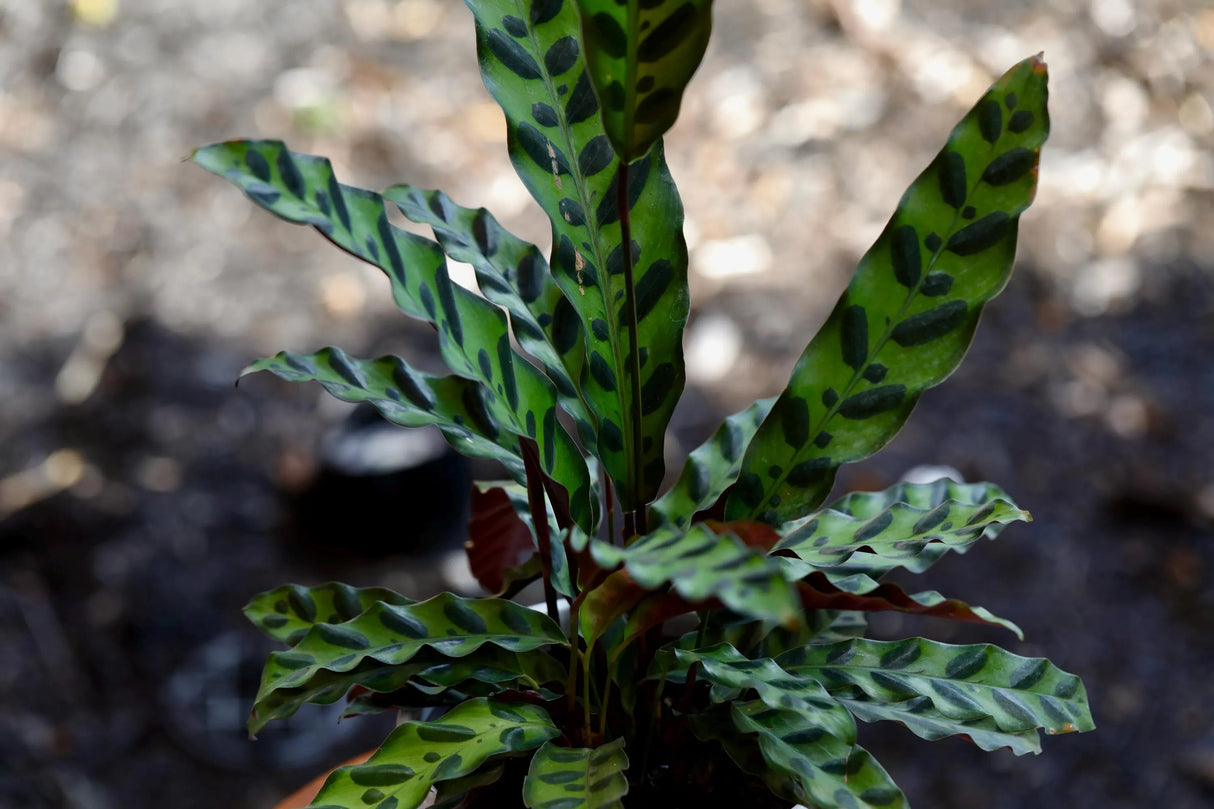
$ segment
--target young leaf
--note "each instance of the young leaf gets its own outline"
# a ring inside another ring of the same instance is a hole
[[[858,572],[877,577],[899,566],[920,573],[951,549],[962,554],[979,538],[994,538],[1006,523],[1031,520],[1029,513],[1018,508],[999,487],[984,483],[968,485],[945,479],[928,484],[900,484],[883,492],[851,494],[795,524],[782,526],[783,537],[773,551],[788,551],[817,568],[844,574]]]
[[[683,209],[659,144],[627,169],[626,209],[646,212],[630,222],[630,256],[635,269],[635,322],[629,305],[617,178],[621,164],[596,116],[599,106],[578,40],[578,14],[572,2],[523,3],[518,0],[466,0],[476,18],[478,52],[484,84],[506,113],[509,155],[521,179],[551,220],[553,231],[552,275],[580,317],[586,346],[585,364],[567,367],[596,421],[597,453],[612,481],[623,509],[632,510],[654,498],[665,474],[662,453],[664,432],[684,384],[682,333],[688,313],[687,252],[682,232]],[[632,420],[634,400],[641,404],[639,432]],[[639,391],[633,386],[631,369],[639,366]],[[629,335],[634,323],[638,334],[635,346]]]
[[[653,532],[626,548],[621,548],[596,540],[591,543],[592,554],[599,565],[608,568],[622,563],[634,582],[643,588],[653,591],[669,583],[679,595],[693,604],[715,597],[734,611],[752,618],[789,626],[799,624],[800,614],[793,590],[783,576],[779,561],[751,548],[731,532],[715,533],[708,525],[698,524],[687,530],[664,529]]]
[[[435,424],[451,446],[464,455],[495,460],[503,464],[510,474],[520,481],[524,478],[523,464],[516,436],[506,429],[486,404],[484,387],[476,381],[453,375],[436,376],[419,372],[395,355],[366,360],[349,357],[341,349],[329,347],[312,354],[298,354],[287,350],[252,363],[243,373],[268,371],[287,381],[317,381],[332,395],[344,401],[371,403],[388,421],[407,427]]]
[[[685,87],[700,64],[711,33],[711,0],[578,0],[591,79],[602,106],[602,123],[616,153],[631,161],[643,155],[676,121]]]
[[[1032,201],[1036,186],[1038,155],[1048,133],[1046,106],[1046,67],[1038,57],[1020,63],[999,80],[952,132],[943,151],[909,188],[885,230],[863,258],[830,317],[799,359],[789,383],[748,447],[738,483],[728,498],[727,519],[757,518],[775,525],[802,517],[827,497],[838,465],[869,456],[894,437],[922,392],[954,371],[969,344],[983,305],[1004,287],[1012,266],[1019,215]]]
[[[622,737],[596,748],[566,748],[549,741],[535,753],[523,785],[523,800],[528,809],[623,809],[622,798],[628,793],[628,781],[624,774],[629,764]]]
[[[401,606],[411,604],[413,600],[382,587],[356,588],[337,581],[313,587],[289,584],[258,594],[242,609],[248,620],[272,638],[291,644],[297,643],[315,623],[340,623],[354,619],[378,602]]]
[[[313,802],[313,806],[351,809],[417,809],[433,785],[472,774],[489,760],[533,750],[559,733],[548,714],[540,707],[524,703],[508,703],[479,698],[458,705],[436,722],[409,722],[396,729],[366,763],[338,769],[330,776]]]
[[[741,467],[743,452],[775,401],[774,397],[758,401],[740,412],[729,416],[708,440],[691,452],[676,483],[651,505],[651,528],[667,525],[685,527],[696,513],[710,508],[736,480]]]
[[[531,570],[527,580],[532,580],[540,575],[538,563],[528,566],[528,561],[536,557],[536,545],[530,529],[519,517],[509,496],[504,489],[497,487],[483,489],[474,485],[471,496],[466,549],[471,572],[480,584],[490,593],[501,596],[525,570]]]
[[[1046,659],[1021,657],[991,645],[954,646],[915,637],[905,640],[887,642],[859,639],[833,644],[808,646],[783,654],[778,660],[787,671],[818,680],[829,691],[847,696],[858,689],[872,703],[895,704],[919,697],[929,698],[934,709],[947,719],[963,721],[991,718],[999,732],[1020,733],[1040,728],[1051,734],[1093,730],[1085,689],[1077,676],[1061,671]]]
[[[481,398],[486,408],[509,435],[533,438],[543,449],[543,471],[568,491],[572,515],[584,530],[591,531],[598,522],[588,469],[575,443],[556,420],[557,394],[552,382],[511,347],[505,314],[496,305],[450,281],[442,249],[436,243],[390,225],[383,197],[373,192],[339,184],[327,159],[295,153],[278,141],[234,141],[201,148],[193,154],[196,163],[236,184],[256,203],[287,221],[314,226],[334,244],[383,270],[391,282],[394,299],[403,312],[435,325],[444,362],[458,375],[478,381],[486,387]]]

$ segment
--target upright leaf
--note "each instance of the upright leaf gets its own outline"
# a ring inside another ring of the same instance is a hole
[[[233,141],[197,149],[193,160],[203,167],[233,182],[258,204],[287,221],[314,226],[334,244],[383,270],[391,282],[394,299],[403,312],[435,325],[443,360],[456,374],[480,382],[485,388],[481,400],[497,422],[511,435],[531,438],[544,448],[542,460],[545,473],[566,489],[572,514],[583,529],[591,532],[598,521],[589,473],[576,444],[556,420],[557,393],[551,381],[511,347],[505,314],[496,305],[450,281],[443,252],[438,244],[390,225],[383,197],[373,192],[339,184],[327,159],[295,153],[278,141]]]
[[[591,79],[602,106],[602,123],[616,153],[631,161],[645,154],[676,121],[685,87],[700,64],[711,33],[711,0],[578,0]]]
[[[596,748],[570,748],[559,746],[550,741],[540,748],[532,759],[529,771],[523,783],[523,800],[528,809],[623,809],[622,797],[628,793],[628,781],[624,774],[629,764],[622,737]]]
[[[1012,266],[1019,214],[1031,203],[1036,188],[1038,155],[1048,133],[1045,65],[1038,57],[1020,63],[999,80],[952,132],[943,151],[909,188],[881,236],[864,257],[831,315],[799,359],[788,384],[748,448],[739,480],[727,503],[728,519],[756,518],[774,524],[802,517],[827,497],[838,465],[868,456],[887,443],[901,426],[921,393],[950,375],[966,351],[983,305],[1004,287]]]
[[[636,345],[629,339],[631,316],[624,281],[625,254],[617,198],[620,163],[597,117],[599,106],[578,40],[578,16],[572,0],[465,0],[475,15],[481,72],[487,88],[505,111],[510,157],[522,181],[549,216],[553,233],[552,275],[581,320],[586,350],[584,363],[566,364],[596,422],[598,456],[615,485],[621,505],[630,511],[654,498],[664,476],[663,438],[670,416],[683,388],[685,376],[681,342],[688,311],[687,253],[682,231],[683,209],[659,144],[627,169],[627,207],[645,214],[632,219],[629,250],[635,267]],[[629,369],[634,355],[640,367],[640,391],[634,390]],[[641,401],[639,436],[630,417],[633,400]]]
[[[354,619],[378,602],[401,606],[413,603],[413,600],[383,587],[357,588],[338,582],[331,582],[313,587],[289,584],[258,594],[244,608],[243,613],[252,623],[272,638],[291,644],[297,643],[316,623],[341,623]]]
[[[507,703],[479,697],[457,706],[436,722],[408,722],[395,730],[372,757],[363,764],[339,768],[327,780],[312,805],[316,807],[339,807],[343,809],[417,809],[435,784],[469,776],[490,760],[531,751],[560,733],[548,715],[541,707],[523,703]]]

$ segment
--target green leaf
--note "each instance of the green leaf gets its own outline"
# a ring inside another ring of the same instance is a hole
[[[383,270],[390,281],[394,298],[401,311],[435,325],[442,359],[455,374],[483,384],[482,403],[506,434],[532,438],[542,447],[541,462],[545,473],[567,490],[572,515],[584,530],[592,531],[598,520],[587,466],[575,442],[556,421],[557,394],[552,382],[511,347],[506,316],[496,305],[450,281],[443,252],[437,243],[397,228],[389,222],[384,199],[377,193],[339,184],[327,159],[292,152],[278,141],[234,141],[201,148],[194,153],[194,162],[240,186],[253,201],[285,220],[313,226],[337,246]]]
[[[737,479],[745,449],[775,401],[774,397],[758,401],[742,411],[728,417],[711,437],[699,447],[691,452],[677,481],[651,507],[651,528],[665,525],[686,526],[697,512],[711,508],[721,496]]]
[[[413,600],[382,587],[358,588],[338,582],[332,582],[312,587],[289,584],[258,594],[242,609],[248,620],[272,638],[291,644],[297,643],[315,623],[341,623],[355,618],[378,602],[401,606],[411,604]]]
[[[728,530],[718,535],[708,525],[698,524],[685,531],[671,528],[654,531],[625,549],[595,539],[590,546],[594,559],[600,566],[609,568],[622,563],[635,583],[646,589],[654,590],[669,584],[681,597],[694,604],[714,597],[739,614],[792,627],[801,621],[799,607],[792,588],[783,576],[780,562],[749,546]]]
[[[373,756],[363,764],[339,768],[328,779],[313,802],[312,807],[340,807],[344,809],[416,809],[436,783],[463,778],[475,772],[488,761],[532,750],[559,734],[548,714],[540,707],[524,703],[508,703],[479,698],[458,705],[439,720],[432,722],[409,722],[396,729]]]
[[[629,338],[631,315],[625,281],[625,256],[618,205],[620,164],[597,117],[598,104],[579,44],[578,14],[572,2],[523,3],[519,0],[466,0],[476,18],[479,60],[484,84],[506,113],[509,153],[521,180],[551,219],[553,251],[550,262],[553,277],[580,318],[586,351],[584,362],[565,364],[595,419],[598,455],[613,482],[623,509],[632,510],[654,498],[664,476],[663,435],[684,384],[682,333],[688,314],[687,251],[682,232],[683,208],[659,145],[627,169],[626,202],[629,210],[644,211],[630,221],[635,287],[637,346]],[[634,399],[642,403],[639,436],[630,417]],[[630,370],[634,356],[640,367],[639,390],[634,390]]]
[[[965,484],[943,479],[927,484],[902,483],[882,492],[853,493],[797,523],[782,526],[783,538],[772,551],[789,551],[812,566],[835,573],[864,573],[876,578],[899,566],[920,573],[950,550],[962,553],[981,538],[993,539],[1007,523],[1032,520],[1028,512],[1019,509],[1001,489],[989,483]]]
[[[887,642],[859,639],[832,644],[807,646],[784,654],[778,660],[787,671],[818,680],[827,690],[846,698],[856,697],[879,705],[892,705],[923,697],[930,701],[932,709],[946,719],[961,723],[989,719],[1001,733],[1020,734],[1040,728],[1051,734],[1090,730],[1094,728],[1084,687],[1078,677],[1060,670],[1046,659],[1021,657],[991,645],[950,645],[917,638]],[[883,718],[870,710],[869,716]],[[969,734],[958,726],[957,733]]]
[[[546,374],[556,387],[562,405],[578,424],[578,436],[587,448],[593,450],[595,438],[594,426],[574,384],[585,361],[585,348],[580,322],[570,303],[552,279],[548,263],[537,248],[506,231],[486,209],[469,209],[457,205],[441,191],[426,191],[402,184],[385,190],[384,197],[394,202],[411,221],[431,226],[440,245],[451,259],[469,264],[475,269],[479,288],[488,300],[505,308],[509,314],[512,330],[521,347],[540,362]]]
[[[310,690],[318,676],[325,686],[332,682],[330,674],[351,672],[368,660],[393,666],[407,663],[422,650],[430,649],[449,658],[464,658],[488,643],[513,652],[525,652],[552,644],[567,645],[563,631],[548,616],[502,599],[467,599],[444,593],[422,602],[399,607],[379,602],[351,621],[339,624],[316,623],[290,651],[271,653],[265,667],[249,730],[255,734],[284,704],[300,704],[300,689]]]
[[[505,771],[505,766],[501,764],[493,767],[480,769],[466,776],[441,782],[435,786],[435,800],[430,809],[454,809],[462,805],[469,793],[479,788],[493,784],[500,780]]]
[[[570,748],[559,746],[550,741],[538,750],[533,758],[523,786],[523,800],[528,809],[623,809],[622,798],[627,794],[629,785],[624,773],[629,764],[622,737],[597,748]]]
[[[922,392],[946,378],[956,367],[968,346],[984,304],[1003,289],[1011,270],[1019,215],[1034,199],[1037,157],[1048,133],[1045,64],[1032,57],[1007,72],[953,131],[943,151],[909,188],[881,236],[863,258],[830,317],[800,357],[788,385],[751,442],[725,512],[728,519],[758,519],[775,525],[804,516],[829,494],[838,465],[868,457],[888,442],[902,425]],[[1024,125],[1007,125],[1013,116]]]
[[[602,106],[602,122],[615,151],[630,161],[644,154],[676,121],[684,90],[703,57],[711,31],[711,0],[578,0],[591,79]]]
[[[300,354],[288,351],[252,363],[243,373],[267,371],[289,381],[315,381],[336,398],[350,402],[367,402],[375,406],[388,421],[407,427],[435,424],[451,446],[464,455],[499,461],[516,480],[524,480],[523,464],[517,438],[503,426],[486,403],[484,387],[477,382],[456,375],[436,376],[417,371],[399,358],[390,355],[370,360],[351,358],[340,349],[329,347],[311,354]]]
[[[899,723],[921,738],[931,741],[950,736],[966,737],[982,750],[989,751],[1008,748],[1016,755],[1030,753],[1039,754],[1041,750],[1039,734],[1034,730],[1013,733],[999,730],[994,719],[984,718],[961,721],[949,718],[936,709],[929,697],[916,697],[903,702],[889,703],[870,700],[859,694],[857,698],[836,697],[855,717],[865,722],[892,721]]]
[[[769,707],[760,700],[730,702],[728,719],[711,714],[693,718],[693,728],[700,738],[717,740],[740,768],[762,778],[775,794],[808,806],[823,807],[853,807],[857,809],[906,809],[906,798],[881,765],[862,747],[833,737],[804,720],[798,713]]]

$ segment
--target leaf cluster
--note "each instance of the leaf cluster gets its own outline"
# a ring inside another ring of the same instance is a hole
[[[987,751],[1040,752],[1039,735],[1093,728],[1082,683],[1042,658],[1023,658],[991,645],[950,645],[917,638],[886,642],[864,639],[867,612],[891,610],[1020,629],[979,606],[883,581],[896,568],[915,574],[1029,516],[995,485],[946,481],[848,495],[824,507],[839,465],[872,455],[896,434],[920,395],[952,373],[968,346],[984,304],[1002,289],[1011,270],[1019,216],[1033,199],[1040,150],[1048,133],[1045,65],[1033,57],[1011,68],[955,127],[938,156],[911,185],[780,393],[727,418],[665,488],[664,434],[685,382],[681,343],[689,301],[682,205],[661,145],[710,36],[710,0],[466,0],[475,20],[481,73],[506,118],[510,159],[553,227],[550,256],[507,232],[486,209],[463,208],[441,192],[398,185],[379,193],[342,184],[326,159],[297,153],[277,141],[236,141],[200,148],[193,158],[284,220],[313,227],[336,246],[384,271],[400,310],[433,326],[448,375],[425,374],[400,357],[356,359],[333,347],[306,354],[287,351],[249,366],[295,381],[315,381],[339,399],[373,404],[388,420],[408,428],[433,424],[460,453],[498,461],[509,479],[479,484],[473,495],[469,553],[472,570],[494,598],[441,595],[418,603],[383,589],[288,585],[256,597],[245,610],[253,623],[290,648],[269,655],[250,723],[252,732],[306,704],[348,700],[347,714],[403,709],[409,717],[365,764],[336,770],[317,797],[315,806],[412,809],[434,790],[438,807],[487,806],[518,799],[533,809],[633,806],[732,762],[743,774],[738,786],[815,807],[901,807],[906,798],[857,740],[856,722],[895,721],[926,740],[961,735]],[[544,607],[531,609],[507,599],[534,580],[544,588]],[[480,294],[451,282],[448,260],[474,267]],[[390,223],[389,206],[434,234],[420,237]]]

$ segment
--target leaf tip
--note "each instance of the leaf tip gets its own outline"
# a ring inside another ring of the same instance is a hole
[[[1048,71],[1048,67],[1044,59],[1044,50],[1030,57],[1031,66],[1034,72],[1038,74],[1046,74]]]

